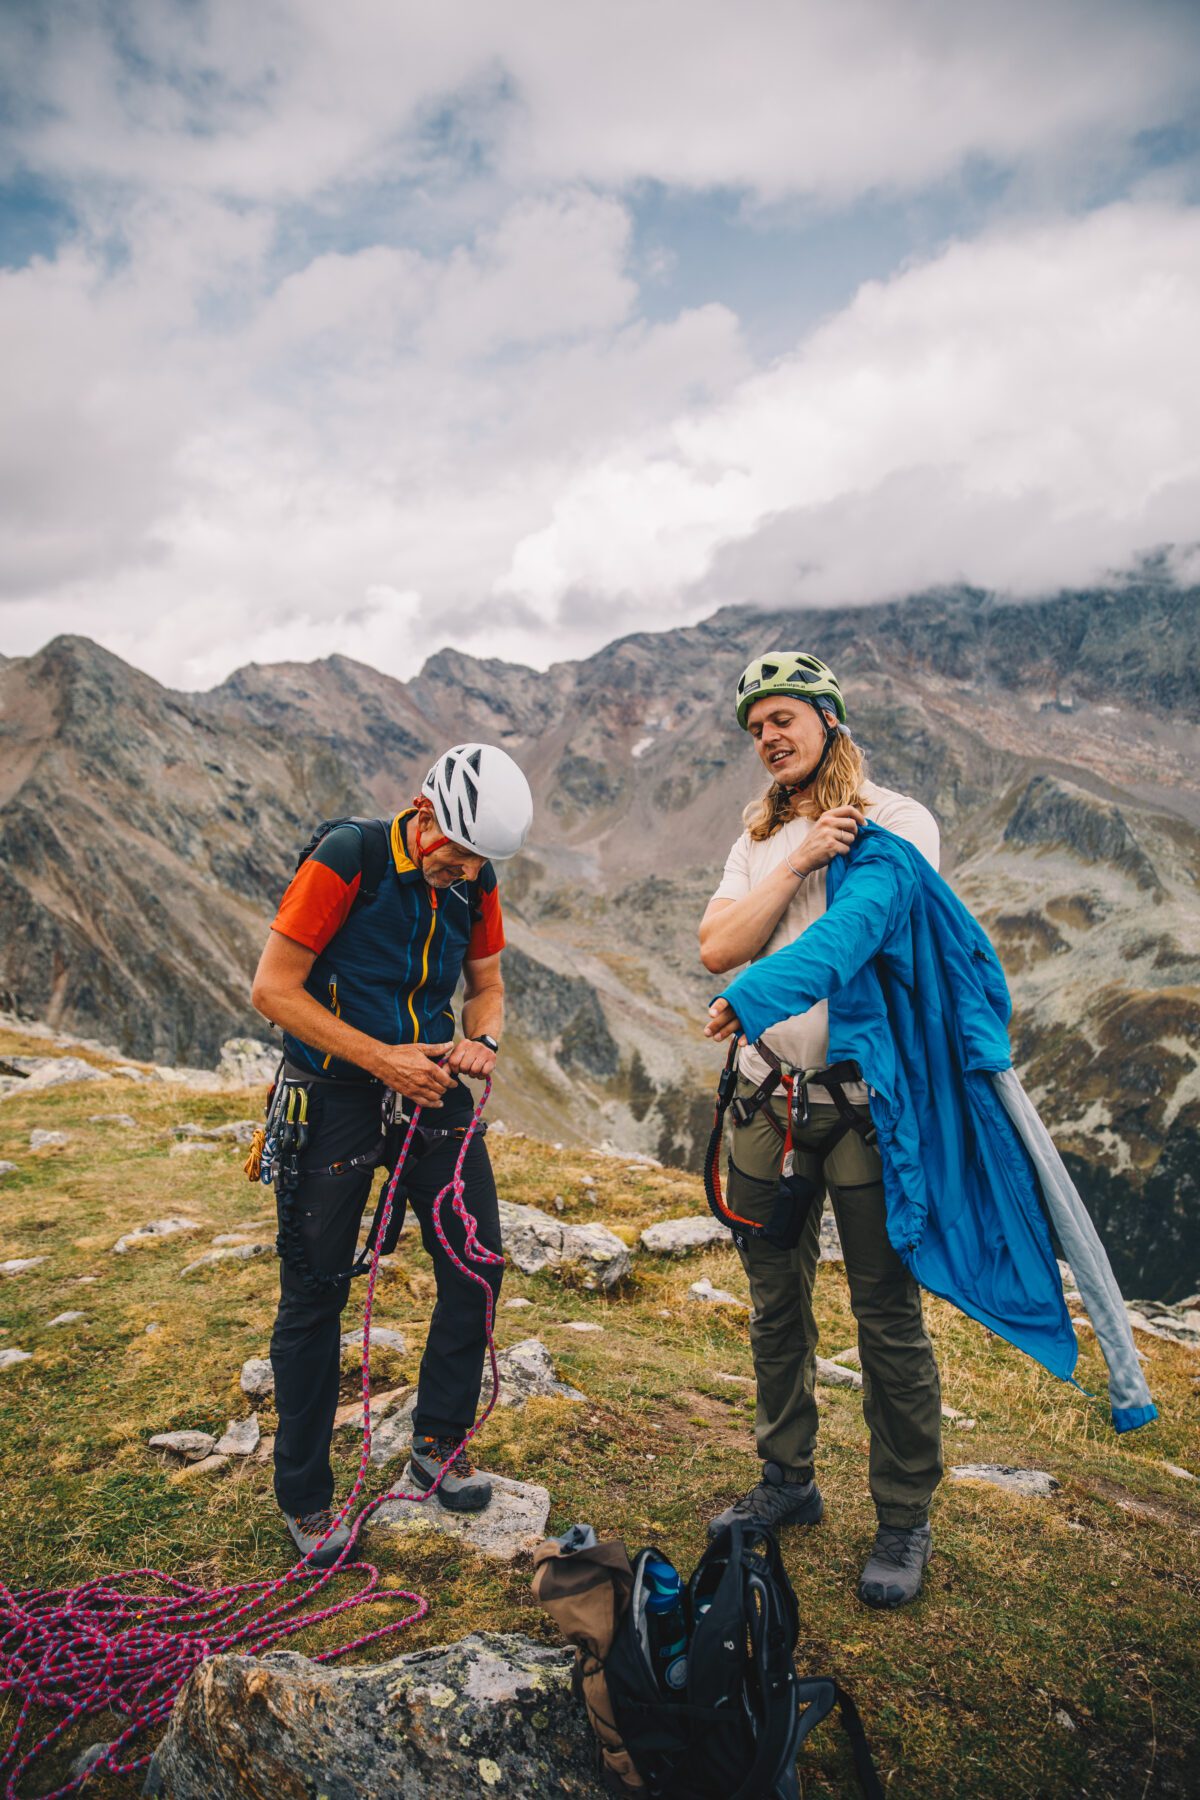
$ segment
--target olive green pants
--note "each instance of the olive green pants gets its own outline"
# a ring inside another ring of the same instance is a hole
[[[870,1436],[869,1475],[871,1492],[881,1524],[906,1527],[922,1523],[942,1473],[940,1383],[930,1340],[925,1330],[919,1288],[888,1241],[880,1155],[854,1131],[841,1138],[822,1167],[804,1145],[820,1142],[839,1115],[833,1105],[815,1105],[796,1146],[796,1168],[829,1194],[841,1240],[863,1373],[863,1412]],[[757,1237],[741,1253],[751,1292],[750,1337],[757,1384],[756,1438],[759,1457],[779,1464],[789,1480],[805,1481],[812,1476],[819,1420],[814,1391],[818,1333],[812,1306],[822,1204],[820,1193],[814,1200],[798,1246],[789,1252]],[[751,1220],[768,1220],[781,1179],[782,1141],[768,1122],[763,1108],[746,1127],[730,1126],[727,1191],[730,1208]],[[786,1101],[781,1092],[768,1103],[780,1125],[786,1124]],[[738,1093],[749,1096],[754,1084],[739,1077]]]

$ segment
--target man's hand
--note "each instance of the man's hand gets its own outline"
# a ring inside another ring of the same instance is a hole
[[[452,1048],[451,1042],[437,1044],[423,1043],[412,1045],[390,1046],[381,1045],[371,1071],[398,1094],[414,1101],[423,1107],[440,1107],[443,1093],[453,1084],[453,1076],[434,1059],[444,1057]]]
[[[460,1075],[481,1079],[491,1076],[496,1064],[496,1054],[485,1045],[472,1039],[463,1039],[455,1045],[447,1060],[447,1067]]]
[[[845,805],[825,811],[817,820],[792,859],[807,872],[826,866],[838,855],[845,855],[854,843],[859,828],[867,822],[861,810],[851,805]]]
[[[725,1040],[741,1030],[739,1021],[726,999],[719,998],[709,1007],[709,1022],[705,1028],[704,1034],[707,1038],[719,1041]]]

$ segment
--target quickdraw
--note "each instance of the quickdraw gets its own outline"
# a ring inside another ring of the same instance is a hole
[[[714,1217],[729,1229],[736,1244],[744,1250],[753,1239],[764,1239],[777,1247],[790,1250],[798,1243],[821,1184],[794,1168],[795,1135],[810,1123],[809,1087],[815,1085],[828,1092],[840,1115],[819,1143],[804,1145],[805,1156],[816,1156],[821,1168],[837,1144],[852,1130],[867,1143],[875,1143],[874,1124],[857,1111],[845,1092],[845,1084],[863,1080],[858,1065],[850,1060],[817,1068],[789,1070],[761,1041],[754,1046],[771,1071],[750,1096],[737,1096],[737,1052],[745,1040],[734,1034],[718,1085],[713,1124],[704,1164],[705,1194]],[[732,1113],[735,1130],[745,1127],[765,1107],[767,1121],[782,1141],[780,1183],[768,1221],[747,1219],[730,1208],[722,1191],[720,1165],[726,1115]],[[782,1128],[767,1103],[781,1085],[788,1091],[788,1125]]]

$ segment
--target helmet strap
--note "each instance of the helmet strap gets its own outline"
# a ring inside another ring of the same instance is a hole
[[[833,745],[838,736],[837,727],[830,725],[824,711],[814,702],[810,702],[822,720],[825,732],[825,740],[818,758],[809,774],[800,782],[790,785],[789,792],[794,794],[806,791],[813,785],[826,761]]]

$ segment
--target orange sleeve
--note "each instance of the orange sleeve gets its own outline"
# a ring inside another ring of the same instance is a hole
[[[361,870],[347,881],[314,854],[301,865],[284,894],[272,924],[273,929],[319,955],[345,923],[361,883]]]
[[[479,960],[500,953],[506,942],[498,889],[493,885],[489,891],[480,892],[480,915],[471,932],[465,960]]]

